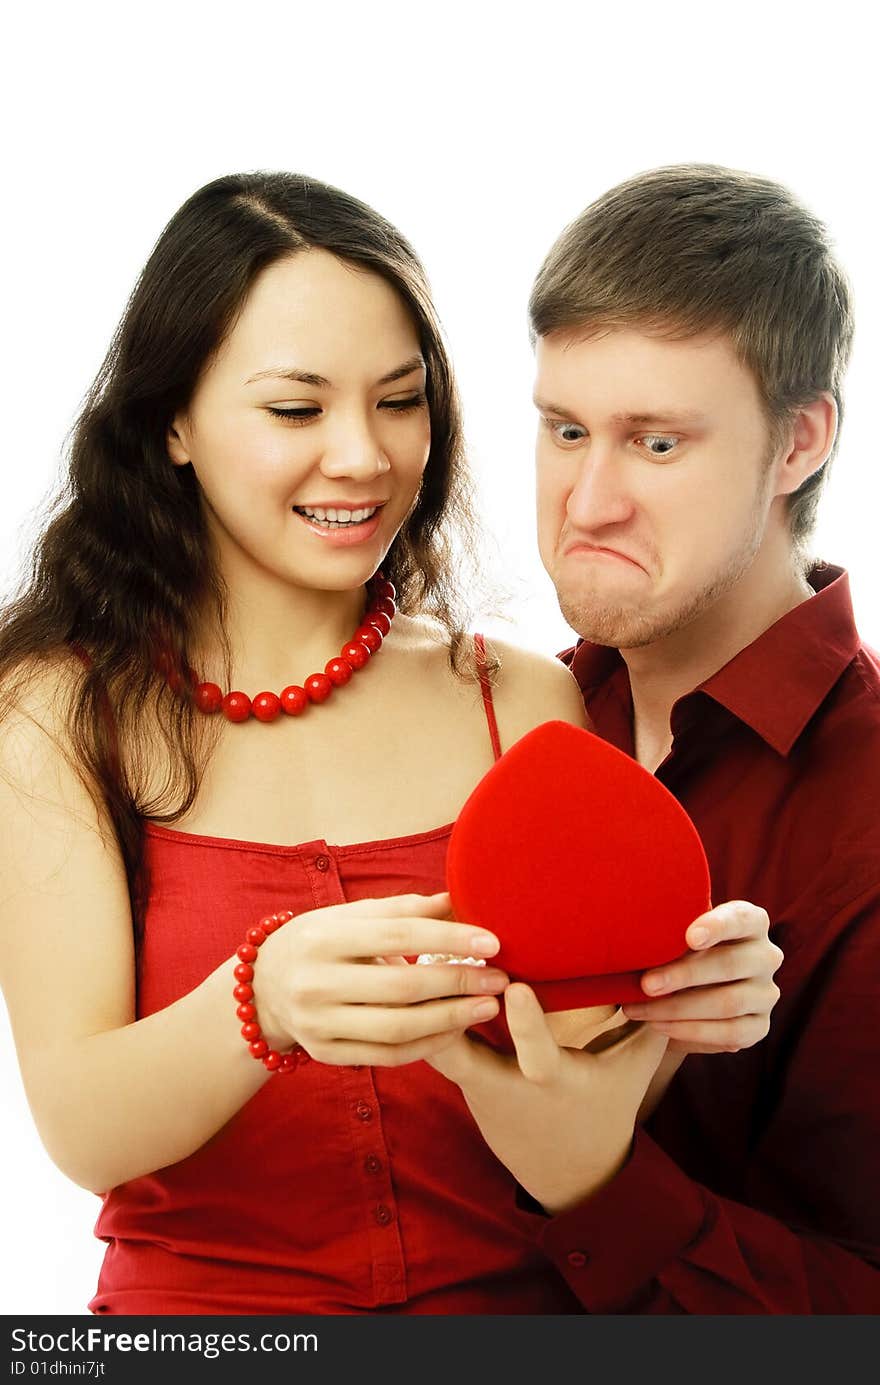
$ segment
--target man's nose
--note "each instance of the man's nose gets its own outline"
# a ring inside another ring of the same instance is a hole
[[[566,504],[567,517],[579,529],[589,530],[623,522],[630,518],[635,507],[625,472],[625,461],[616,455],[613,449],[600,447],[594,443],[582,462]]]
[[[339,423],[327,437],[320,465],[323,474],[329,478],[349,476],[357,480],[368,480],[390,470],[391,464],[376,433],[366,418],[349,417]]]

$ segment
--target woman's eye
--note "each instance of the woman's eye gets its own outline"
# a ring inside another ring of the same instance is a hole
[[[273,416],[294,424],[307,422],[322,411],[316,406],[308,406],[286,409],[271,406],[267,406],[267,412]]]
[[[266,406],[270,415],[291,424],[306,424],[323,413],[319,406],[301,406],[289,408],[283,408],[275,406]],[[421,392],[405,398],[382,401],[379,407],[400,414],[423,407],[427,402],[426,395]]]
[[[559,440],[567,443],[580,441],[587,436],[586,429],[570,422],[558,420],[544,420],[551,431]]]
[[[400,399],[387,400],[382,402],[379,407],[398,413],[402,413],[419,408],[427,402],[426,396],[422,391],[406,398]]]
[[[644,443],[653,457],[665,457],[670,453],[680,440],[676,435],[643,435],[638,441]]]

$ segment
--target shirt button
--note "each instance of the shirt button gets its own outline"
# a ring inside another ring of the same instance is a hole
[[[330,860],[328,856],[324,855],[320,855],[316,857],[314,862],[316,869],[322,872],[326,872],[329,868],[330,864]]]
[[[366,1171],[372,1174],[379,1174],[382,1170],[382,1162],[376,1155],[372,1154],[365,1157],[364,1166]]]
[[[386,1204],[378,1204],[374,1210],[375,1219],[379,1225],[384,1226],[388,1225],[393,1219],[393,1212]]]
[[[582,1251],[573,1251],[567,1254],[567,1260],[569,1265],[575,1268],[581,1268],[587,1263],[587,1257]]]
[[[372,1117],[372,1109],[371,1105],[362,1101],[356,1104],[355,1111],[359,1119],[364,1122],[369,1121]]]

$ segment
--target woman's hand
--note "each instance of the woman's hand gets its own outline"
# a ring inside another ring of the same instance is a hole
[[[646,972],[641,979],[646,1001],[622,1006],[627,1017],[646,1021],[656,1032],[670,1038],[669,1054],[734,1052],[754,1045],[767,1035],[770,1025],[770,1014],[781,993],[772,978],[784,959],[781,949],[769,939],[770,920],[765,910],[742,900],[720,904],[694,921],[687,930],[686,941],[692,950],[671,964]]]
[[[497,996],[509,982],[506,974],[492,967],[460,965],[388,965],[385,959],[433,952],[487,958],[499,950],[498,938],[483,929],[450,921],[450,895],[443,893],[430,896],[411,894],[391,898],[363,900],[314,910],[291,919],[262,944],[253,982],[256,1008],[263,1033],[271,1047],[286,1048],[296,1041],[317,1061],[329,1064],[395,1066],[434,1055],[472,1025],[498,1014]]]

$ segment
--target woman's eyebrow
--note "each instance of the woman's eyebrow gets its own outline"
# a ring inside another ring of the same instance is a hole
[[[330,387],[330,382],[323,376],[309,372],[303,371],[291,366],[276,366],[259,371],[247,379],[244,383],[249,384],[264,378],[282,378],[307,384],[317,387]]]
[[[426,364],[422,356],[419,354],[414,356],[395,369],[379,379],[378,384],[389,384],[405,377],[419,369],[426,370]]]
[[[321,375],[304,371],[292,366],[274,366],[258,372],[247,379],[244,383],[248,384],[268,377],[287,379],[320,388],[332,388],[331,382]],[[381,385],[392,383],[407,376],[418,369],[427,369],[423,358],[420,354],[411,358],[379,379],[377,383]]]

